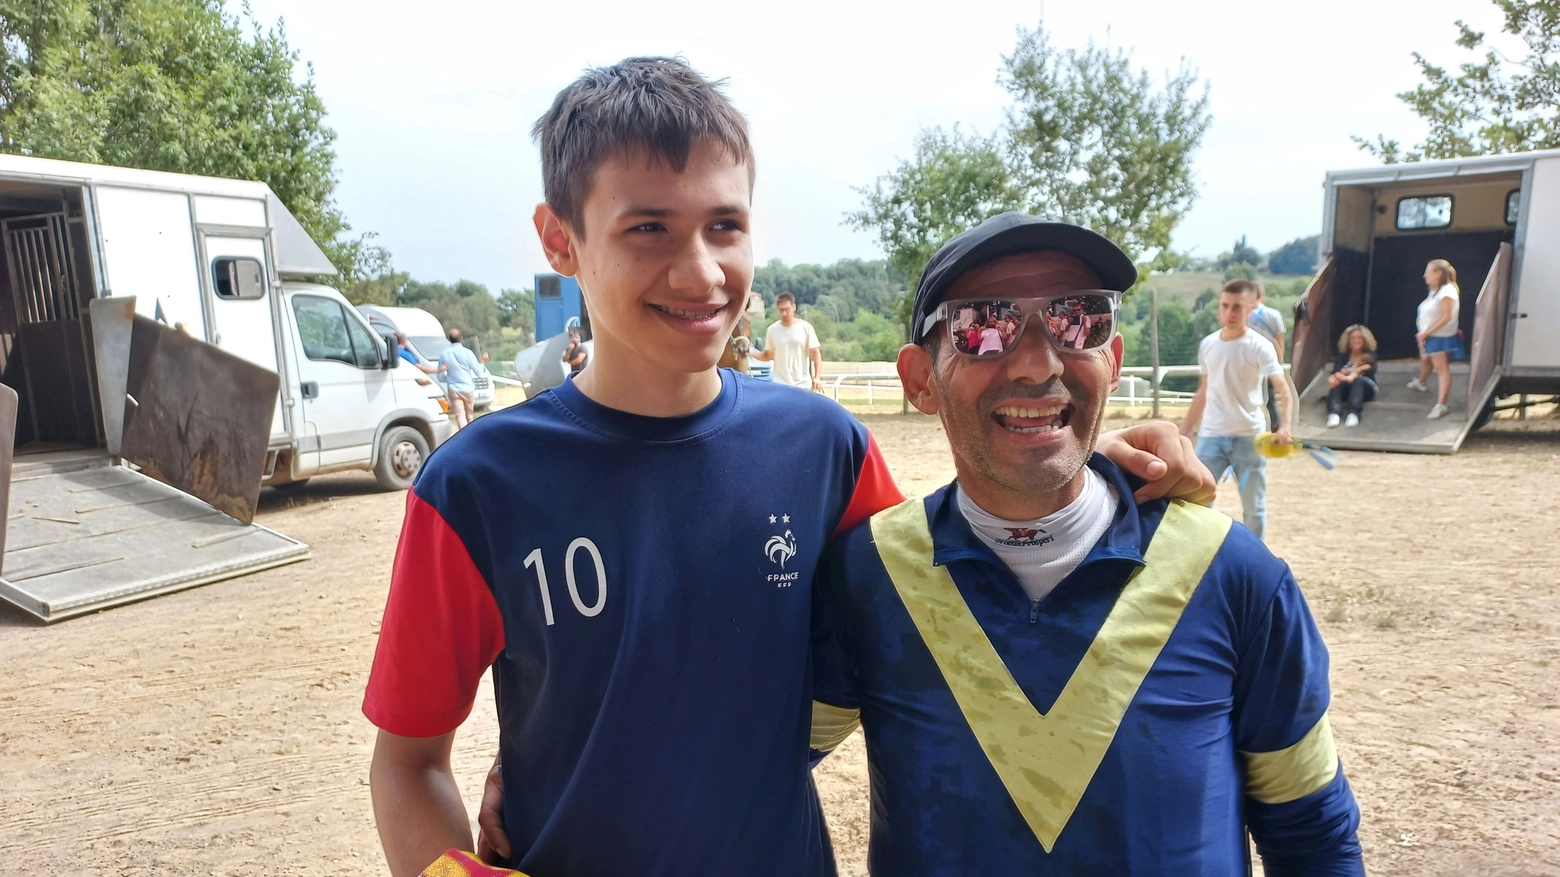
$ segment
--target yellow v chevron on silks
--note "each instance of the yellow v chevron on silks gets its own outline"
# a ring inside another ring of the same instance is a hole
[[[978,623],[946,569],[933,564],[933,547],[923,501],[917,498],[874,515],[870,526],[881,560],[982,749],[1045,851],[1050,853],[1102,761],[1132,700],[1166,643],[1229,530],[1231,520],[1223,514],[1178,502],[1170,503],[1146,553],[1145,564],[1130,579],[1049,713],[1041,714],[1028,699]]]

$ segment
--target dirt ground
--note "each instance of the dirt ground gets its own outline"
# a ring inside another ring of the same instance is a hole
[[[44,627],[0,605],[0,857],[14,871],[136,875],[281,874],[383,873],[366,784],[373,730],[359,712],[403,502],[402,495],[378,493],[367,474],[318,479],[299,492],[264,492],[260,522],[312,544],[312,560]],[[1334,732],[1365,817],[1361,833],[1371,872],[1383,875],[1560,875],[1560,557],[1556,556],[1560,433],[1511,423],[1475,435],[1455,458],[1349,453],[1332,473],[1302,458],[1270,466],[1271,547],[1293,565],[1332,650]],[[818,770],[844,874],[864,874],[867,815],[865,762],[859,735]],[[951,465],[937,423],[922,417],[868,416],[868,421],[905,491],[926,491],[951,477]],[[474,802],[497,735],[487,692],[459,736],[455,765],[468,801]],[[1218,506],[1238,515],[1238,499],[1227,485]]]

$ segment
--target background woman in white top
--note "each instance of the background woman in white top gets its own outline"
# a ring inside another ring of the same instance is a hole
[[[1458,335],[1460,302],[1455,268],[1443,258],[1429,261],[1424,276],[1429,294],[1418,306],[1416,336],[1421,358],[1420,374],[1408,383],[1408,387],[1422,392],[1428,390],[1426,381],[1433,368],[1437,376],[1438,399],[1428,415],[1429,419],[1438,419],[1448,412],[1447,402],[1451,386],[1450,360],[1465,358]]]

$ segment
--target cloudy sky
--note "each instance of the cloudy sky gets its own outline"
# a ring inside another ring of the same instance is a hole
[[[266,23],[284,19],[291,44],[310,62],[338,138],[339,201],[357,230],[376,232],[400,268],[424,280],[470,278],[493,288],[530,286],[533,273],[547,270],[529,221],[541,195],[538,158],[527,131],[555,94],[584,68],[639,54],[681,54],[707,76],[728,78],[728,93],[751,120],[759,166],[755,203],[755,259],[799,263],[881,255],[872,236],[842,226],[842,217],[861,203],[856,190],[907,157],[918,129],[957,124],[986,133],[1000,122],[1008,95],[995,83],[1000,57],[1015,44],[1016,28],[1044,21],[1058,47],[1083,46],[1089,39],[1130,50],[1138,64],[1157,75],[1187,61],[1209,83],[1213,121],[1196,162],[1200,196],[1176,235],[1177,248],[1214,256],[1242,234],[1263,251],[1319,230],[1323,172],[1372,162],[1348,137],[1383,132],[1414,143],[1424,128],[1393,96],[1417,82],[1410,53],[1423,50],[1439,63],[1461,62],[1454,23],[1461,16],[1477,27],[1499,30],[1493,5],[1482,0],[1256,0],[1094,0],[1068,3],[1007,0],[791,0],[783,5],[593,0],[553,3],[452,0],[436,4],[383,0],[251,0],[256,16]]]

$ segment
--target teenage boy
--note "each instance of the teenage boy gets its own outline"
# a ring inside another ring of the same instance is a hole
[[[1115,326],[1118,295],[1137,281],[1136,267],[1114,244],[1086,229],[1009,212],[953,238],[932,257],[914,300],[912,342],[899,353],[898,370],[912,405],[941,419],[958,479],[929,496],[883,511],[830,543],[819,571],[815,699],[845,713],[841,734],[860,713],[872,772],[870,873],[903,877],[946,875],[1235,875],[1249,870],[1243,824],[1251,829],[1269,875],[1362,875],[1355,803],[1339,764],[1326,714],[1329,698],[1326,649],[1289,569],[1225,515],[1181,502],[1131,503],[1132,481],[1093,450],[1107,401],[1118,382],[1122,343]],[[947,323],[950,314],[967,302],[1017,315],[1018,333],[1000,354],[984,357]],[[1070,307],[1090,320],[1082,343],[1045,319]]]
[[[756,360],[773,362],[772,381],[815,391],[821,390],[822,357],[820,344],[813,326],[807,321],[796,316],[796,303],[794,295],[788,291],[779,293],[776,298],[776,306],[780,317],[779,321],[769,326],[766,332],[764,350],[750,354]]]
[[[1226,284],[1218,299],[1220,330],[1203,339],[1199,348],[1200,383],[1181,429],[1183,436],[1199,432],[1195,453],[1218,479],[1233,468],[1242,500],[1244,524],[1261,540],[1265,532],[1265,460],[1256,450],[1254,439],[1267,428],[1263,407],[1263,386],[1268,383],[1279,403],[1280,417],[1271,430],[1276,443],[1288,443],[1295,410],[1293,396],[1271,341],[1248,328],[1248,320],[1258,285],[1251,281],[1233,280]]]
[[[482,673],[492,666],[500,729],[503,828],[516,865],[529,875],[829,875],[835,867],[809,769],[811,580],[822,548],[832,534],[901,499],[867,430],[832,401],[748,380],[714,367],[746,300],[753,271],[748,227],[753,161],[744,120],[712,85],[676,59],[632,59],[586,74],[562,91],[537,125],[546,200],[535,212],[535,226],[554,271],[578,277],[592,317],[595,353],[580,375],[526,403],[478,420],[429,459],[410,495],[364,712],[380,728],[370,775],[376,820],[393,874],[413,875],[447,849],[471,849],[470,825],[449,765],[454,732],[470,711]],[[1201,467],[1179,467],[1180,439],[1150,429],[1136,436],[1165,462],[1117,444],[1117,455],[1182,490],[1201,490]],[[761,492],[729,490],[728,484],[756,473]]]

